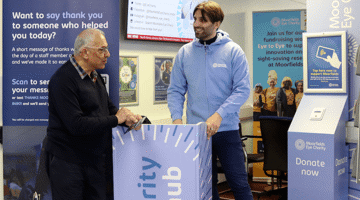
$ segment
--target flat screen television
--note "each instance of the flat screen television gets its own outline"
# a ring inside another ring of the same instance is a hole
[[[198,4],[208,0],[129,0],[128,3],[127,32],[127,39],[142,40],[173,42],[185,42],[183,43],[191,42],[195,37],[193,26],[193,10]]]

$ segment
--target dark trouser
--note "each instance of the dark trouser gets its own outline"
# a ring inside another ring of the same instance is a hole
[[[86,165],[81,165],[68,162],[61,159],[49,153],[50,154],[49,165],[49,176],[51,187],[53,199],[54,200],[106,200],[106,182],[105,177],[104,170],[94,166]]]
[[[274,112],[266,110],[262,108],[261,111],[262,116],[277,116],[277,112],[276,111]]]
[[[253,200],[253,198],[247,177],[248,177],[245,168],[244,155],[242,145],[238,129],[233,131],[229,131],[219,132],[212,136],[212,165],[213,169],[212,173],[213,189],[213,200],[219,200],[219,196],[217,188],[217,181],[218,183],[217,174],[217,156],[221,163],[223,169],[225,173],[226,179],[230,187],[234,194],[235,200]]]
[[[262,116],[261,112],[253,112],[253,121],[259,121],[259,117]]]
[[[293,105],[288,105],[285,107],[283,116],[286,117],[294,117],[296,110],[296,106],[295,104]]]

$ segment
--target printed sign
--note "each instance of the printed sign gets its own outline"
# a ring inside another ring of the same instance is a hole
[[[41,145],[46,133],[48,122],[48,86],[51,75],[66,61],[73,52],[74,42],[78,34],[86,28],[98,28],[104,31],[110,48],[110,55],[118,55],[119,49],[119,1],[106,0],[97,2],[61,0],[43,1],[30,0],[26,1],[21,0],[3,1],[3,86],[3,142],[4,187],[7,191],[1,199],[14,199],[21,200],[36,199],[33,195],[36,182],[41,180],[43,174],[38,171],[43,162],[40,158]],[[108,58],[105,70],[98,71],[105,80],[107,88],[110,84],[110,98],[115,102],[119,101],[118,88],[114,89],[118,84],[118,72],[119,60],[117,56],[112,56]],[[47,200],[51,199],[50,185],[40,181],[47,190],[38,199]],[[17,188],[15,193],[9,193],[9,189]]]
[[[345,191],[338,192],[339,188],[343,188],[347,179],[348,173],[347,152],[343,149],[336,148],[338,137],[334,143],[334,135],[330,134],[320,134],[298,133],[289,132],[288,155],[288,166],[289,172],[288,174],[289,194],[291,194],[291,199],[341,199],[335,197],[344,196]]]
[[[346,50],[346,32],[335,32],[331,33],[327,33],[313,33],[304,34],[304,72],[304,92],[313,93],[333,93],[331,92],[344,93],[347,91],[346,82],[347,61]]]
[[[155,60],[155,86],[154,103],[166,103],[167,101],[167,90],[169,86],[170,82],[170,78],[173,65],[173,57],[156,57]]]
[[[3,24],[4,28],[3,37],[4,35],[3,84],[3,122],[5,126],[46,126],[48,123],[48,86],[50,78],[55,71],[63,64],[69,60],[69,56],[73,54],[74,42],[78,34],[83,30],[87,28],[98,28],[104,31],[110,50],[110,55],[117,55],[119,50],[119,25],[118,21],[119,17],[119,11],[115,9],[113,2],[92,2],[91,4],[80,1],[51,1],[43,2],[14,0],[4,2]],[[113,74],[118,74],[118,68],[113,66],[119,66],[117,56],[110,56],[107,61],[105,70],[98,70],[99,73],[110,74],[110,85],[118,85],[118,77],[111,76]],[[118,102],[118,90],[110,91],[110,97],[114,102]]]
[[[139,79],[139,66],[138,57],[124,56],[120,56],[119,78],[119,92],[120,106],[129,105],[138,105],[139,99],[138,101],[139,95],[138,96],[139,91],[139,85],[138,87]]]

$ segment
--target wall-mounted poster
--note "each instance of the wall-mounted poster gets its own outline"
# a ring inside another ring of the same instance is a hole
[[[155,83],[154,98],[154,102],[155,104],[160,103],[166,103],[167,101],[167,90],[169,86],[170,82],[170,77],[173,65],[173,57],[155,57],[155,65],[154,69],[155,73]]]
[[[347,71],[346,34],[345,30],[337,32],[328,32],[303,34],[304,48],[304,93],[346,93],[347,91],[346,77]]]
[[[139,76],[138,57],[132,56],[120,56],[119,81],[119,92],[120,106],[131,105],[138,105],[139,99],[138,100],[139,96],[138,80]]]

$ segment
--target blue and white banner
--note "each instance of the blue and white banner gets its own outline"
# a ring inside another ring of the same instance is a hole
[[[74,42],[77,35],[83,30],[87,28],[99,28],[105,32],[112,56],[108,59],[108,63],[105,70],[99,72],[110,75],[110,85],[118,85],[118,71],[119,61],[118,57],[119,47],[119,2],[107,1],[61,1],[57,0],[53,1],[39,1],[31,0],[27,1],[17,0],[3,1],[3,25],[4,29],[3,34],[3,102],[3,122],[5,126],[46,126],[48,119],[48,92],[47,88],[51,75],[64,63],[68,60],[73,51]],[[110,90],[111,99],[115,102],[119,102],[118,90]]]
[[[275,71],[277,79],[277,83],[275,87],[281,87],[281,83],[284,77],[290,77],[293,83],[292,87],[295,87],[294,83],[298,80],[302,80],[303,68],[302,34],[306,29],[306,11],[281,11],[279,12],[261,12],[253,13],[253,57],[254,85],[260,83],[264,89],[268,86],[268,75],[271,69]]]
[[[207,140],[205,123],[201,123],[196,125],[142,125],[141,129],[137,131],[131,131],[125,134],[124,133],[128,128],[119,126],[113,129],[113,144],[114,182],[115,200],[130,199],[142,200],[143,199],[189,199],[210,200],[212,197],[212,150],[211,139]]]
[[[4,199],[13,199],[24,200],[32,199],[36,181],[39,177],[37,173],[39,166],[41,145],[45,135],[48,122],[48,84],[51,76],[61,65],[67,61],[72,53],[75,40],[78,34],[86,28],[98,28],[104,31],[110,48],[110,57],[105,69],[98,72],[107,75],[110,85],[110,97],[116,106],[119,99],[118,83],[119,79],[119,2],[110,0],[98,1],[88,1],[80,0],[76,1],[62,0],[43,1],[31,0],[12,0],[3,2],[3,128],[4,172],[5,188],[16,186],[18,193],[13,195],[4,192]],[[51,199],[51,192],[48,191],[40,197],[45,200]]]

